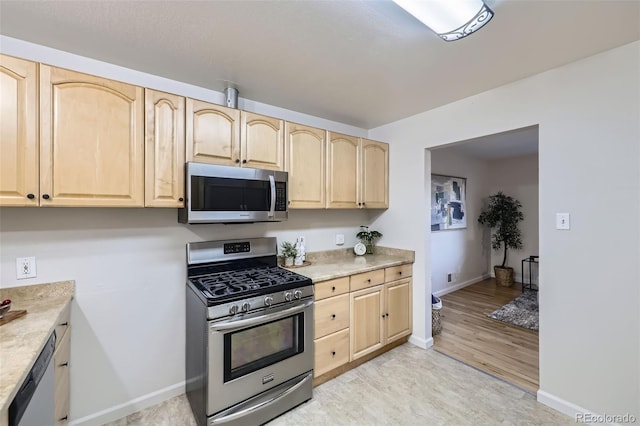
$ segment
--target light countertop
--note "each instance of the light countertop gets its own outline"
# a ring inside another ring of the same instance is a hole
[[[292,271],[308,277],[312,279],[314,283],[370,271],[414,262],[415,256],[414,251],[380,247],[376,247],[376,253],[360,256],[356,256],[351,248],[321,252],[312,252],[307,254],[307,259],[311,264],[307,266],[290,268]]]
[[[0,326],[0,405],[3,419],[6,415],[10,404],[44,346],[48,338],[54,330],[59,318],[74,296],[74,281],[64,281],[52,283],[0,289],[0,300],[11,299],[12,303],[11,311],[26,309],[27,314],[10,322]]]

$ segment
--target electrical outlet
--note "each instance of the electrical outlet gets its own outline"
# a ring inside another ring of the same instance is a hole
[[[344,234],[336,234],[335,239],[335,244],[338,245],[344,245],[345,240],[344,239]]]
[[[452,273],[448,273],[447,276],[447,281],[448,283],[452,282]]]
[[[35,278],[37,276],[36,265],[36,257],[25,257],[23,258],[16,258],[16,271],[17,279]]]

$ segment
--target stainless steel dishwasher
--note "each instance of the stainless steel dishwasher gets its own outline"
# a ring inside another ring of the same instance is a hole
[[[9,426],[52,426],[55,422],[55,385],[54,364],[55,334],[54,332],[48,340],[17,393],[9,408]]]

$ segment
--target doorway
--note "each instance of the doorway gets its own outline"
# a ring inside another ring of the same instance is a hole
[[[432,293],[444,301],[441,313],[442,333],[434,336],[434,349],[511,383],[533,393],[538,390],[538,332],[489,318],[489,314],[522,294],[521,259],[538,254],[539,240],[538,215],[538,126],[528,127],[439,146],[430,150],[431,174],[465,178],[464,227],[439,230],[432,226],[431,239],[431,273]],[[477,219],[488,197],[500,190],[520,201],[525,218],[520,224],[523,243],[522,250],[509,250],[507,265],[513,267],[516,282],[513,287],[501,288],[496,285],[493,276],[493,265],[502,263],[502,253],[491,249],[489,229],[478,223]],[[430,205],[435,203],[433,193]],[[537,273],[533,278],[537,285]]]

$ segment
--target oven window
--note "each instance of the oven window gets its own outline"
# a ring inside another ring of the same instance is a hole
[[[229,381],[296,355],[304,351],[304,313],[299,314],[239,331],[225,334],[224,339],[224,378],[225,382]]]

